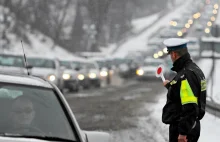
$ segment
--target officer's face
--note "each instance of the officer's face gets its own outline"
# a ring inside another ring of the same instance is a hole
[[[171,51],[170,54],[171,59],[173,63],[177,60],[177,54],[175,52]]]

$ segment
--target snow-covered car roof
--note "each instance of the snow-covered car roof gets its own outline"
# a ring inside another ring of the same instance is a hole
[[[92,57],[90,58],[89,59],[89,60],[96,61],[103,61],[107,60],[103,57]]]
[[[0,55],[5,55],[18,56],[24,56],[24,54],[20,53],[8,52],[2,52],[4,53],[0,53]]]
[[[34,58],[47,59],[52,59],[50,60],[59,59],[56,57],[52,56],[38,55],[26,55],[27,58]]]
[[[15,75],[4,74],[0,74],[0,82],[3,83],[10,83],[24,85],[35,86],[48,88],[52,88],[52,86],[47,82],[39,78],[31,76],[27,76]]]
[[[61,61],[80,61],[85,62],[87,59],[82,58],[78,57],[68,57],[64,58],[57,58]]]

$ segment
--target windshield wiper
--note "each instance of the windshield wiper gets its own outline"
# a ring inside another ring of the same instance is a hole
[[[47,136],[41,135],[43,136],[28,135],[15,134],[9,133],[0,133],[0,136],[4,137],[8,137],[21,138],[30,138],[43,140],[56,141],[72,142],[76,142],[76,141],[68,139],[57,137],[51,136]]]

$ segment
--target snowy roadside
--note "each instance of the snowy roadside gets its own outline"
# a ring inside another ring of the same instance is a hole
[[[35,31],[36,32],[32,33],[27,30],[25,33],[27,36],[30,43],[31,44],[28,44],[23,41],[23,45],[25,52],[28,58],[28,55],[42,55],[46,57],[50,57],[67,58],[65,57],[74,58],[78,58],[71,53],[63,48],[59,46],[55,45],[53,49],[52,48],[54,43],[52,39],[44,35],[39,32]],[[12,41],[9,50],[5,50],[4,52],[14,53],[18,54],[22,54],[23,52],[21,43],[21,39],[14,34],[12,33],[8,33],[8,35],[11,41]]]
[[[162,20],[159,18],[163,18],[164,13],[165,14],[170,15],[168,14],[173,12],[173,11],[177,12],[178,10],[176,9],[185,9],[181,7],[188,7],[185,5],[190,4],[179,0],[177,0],[176,7],[172,7],[168,12],[164,11],[157,13],[154,14],[149,16],[137,19],[134,19],[132,22],[133,27],[134,27],[132,31],[138,35],[139,32],[140,34],[145,32],[146,29],[147,31],[149,27],[153,26],[152,24],[156,23],[158,20]],[[121,46],[126,43],[123,40],[121,43],[117,44],[118,43],[110,44],[107,49],[106,47],[100,48],[101,52],[107,55],[111,54],[111,52],[114,56],[114,51],[115,53],[118,49],[116,48],[122,48],[119,46]],[[164,22],[163,25],[157,29],[156,31],[161,28],[163,26],[164,26]],[[152,35],[155,31],[150,33]],[[168,20],[167,24],[169,22]],[[166,17],[165,15],[164,17]]]
[[[162,109],[166,102],[166,94],[167,90],[165,88],[162,94],[158,95],[158,102],[156,103],[146,103],[140,108],[139,113],[139,114],[143,114],[136,117],[132,120],[137,122],[136,124],[137,128],[134,128],[127,130],[116,131],[110,132],[113,136],[112,141],[117,142],[141,142],[145,141],[150,142],[168,142],[168,136],[169,126],[162,123]],[[207,112],[206,113],[205,117],[201,121],[201,135],[199,141],[200,142],[208,142],[206,141],[218,142],[220,138],[220,128],[215,126],[220,126],[220,119],[211,114]],[[197,63],[202,70],[203,70],[205,75],[208,76],[210,72],[212,64],[212,60],[210,59],[202,59],[197,62]],[[164,86],[158,86],[162,88]],[[209,129],[212,128],[212,130]]]
[[[149,25],[151,25],[157,21],[159,17],[160,13],[155,13],[157,14],[153,14],[149,16],[137,19],[134,19],[132,22],[133,30],[132,28],[132,33],[135,35],[137,35],[142,32],[146,30],[151,26]],[[107,47],[109,48],[103,47],[100,48],[101,52],[107,55],[109,55],[115,52],[115,50],[116,52],[119,45],[120,47],[120,44],[123,44],[127,38],[123,40],[118,43],[111,44]]]
[[[133,33],[138,33],[140,32],[147,27],[153,23],[158,19],[160,13],[155,13],[157,14],[153,14],[149,16],[137,19],[134,19],[132,22],[133,29],[132,30]]]
[[[220,131],[220,127],[216,127],[216,126],[220,126],[220,119],[214,116],[207,112],[206,113],[206,114],[202,121],[201,122],[201,133],[200,137],[199,142],[207,142],[209,141],[214,142],[218,142],[220,138],[220,134],[219,136]],[[168,139],[168,126],[162,123],[161,121],[162,109],[164,105],[166,102],[166,93],[162,94],[161,94],[161,98],[155,106],[152,106],[153,110],[154,108],[154,113],[152,113],[152,119],[156,119],[154,120],[158,122],[156,127],[161,128],[161,137],[163,137],[166,142]],[[213,129],[210,129],[211,128]]]
[[[191,2],[192,1],[187,1],[184,5],[180,6],[181,7],[175,10],[163,17],[157,22],[149,29],[143,33],[138,36],[131,39],[127,42],[120,46],[116,53],[112,56],[116,57],[120,57],[121,58],[125,57],[128,52],[133,51],[144,50],[146,49],[147,39],[156,31],[161,27],[165,25],[166,22],[168,26],[169,21],[173,18],[176,17],[181,16],[181,14]]]
[[[213,86],[212,86],[211,81],[212,83],[212,79],[210,79],[207,85],[207,101],[211,101],[212,100],[216,103],[220,104],[220,97],[219,84],[218,84],[220,79],[220,75],[217,72],[218,69],[220,69],[220,61],[218,60],[216,60],[215,69],[213,77],[214,81],[213,79],[214,83]],[[212,59],[200,59],[202,60],[198,61],[198,65],[202,70],[204,73],[207,79],[209,77],[211,72],[212,66]],[[213,87],[213,91],[211,94],[212,87]]]

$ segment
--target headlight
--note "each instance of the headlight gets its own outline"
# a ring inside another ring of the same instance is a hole
[[[56,80],[56,76],[54,75],[50,75],[49,77],[48,75],[48,80],[51,81],[55,81]]]
[[[84,78],[85,78],[83,74],[79,74],[78,77],[79,80],[84,80]]]
[[[71,76],[70,74],[63,74],[63,76],[62,76],[64,80],[68,80],[72,77]]]
[[[94,73],[90,73],[89,76],[89,78],[93,79],[97,77],[98,76]]]
[[[100,74],[103,78],[104,77],[108,76],[108,72],[106,71],[101,71]]]
[[[138,69],[136,72],[136,73],[138,76],[142,76],[144,73],[145,72],[141,69]]]

